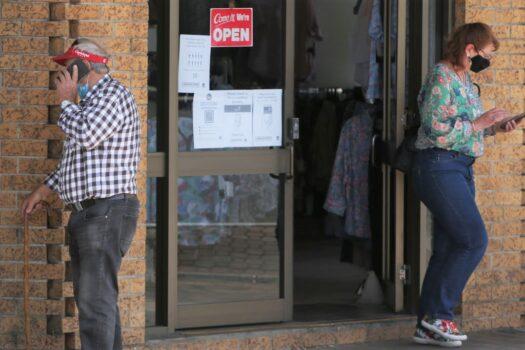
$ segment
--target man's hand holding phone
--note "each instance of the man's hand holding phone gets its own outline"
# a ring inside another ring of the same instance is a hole
[[[67,100],[72,102],[76,101],[77,93],[78,71],[78,67],[74,64],[72,71],[72,75],[65,69],[60,71],[57,76],[55,82],[60,102]]]

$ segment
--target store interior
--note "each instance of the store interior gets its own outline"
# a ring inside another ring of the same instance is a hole
[[[296,2],[295,89],[295,113],[300,119],[300,139],[295,142],[294,219],[294,320],[299,321],[318,321],[380,317],[392,311],[386,306],[383,290],[379,281],[381,260],[381,186],[380,169],[371,162],[372,138],[381,133],[382,121],[382,16],[381,1],[355,1],[339,0],[323,1],[307,0]]]

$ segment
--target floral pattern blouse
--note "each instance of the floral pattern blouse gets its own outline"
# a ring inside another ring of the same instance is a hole
[[[418,97],[418,102],[421,119],[421,125],[416,143],[417,149],[423,149],[435,147],[459,152],[474,157],[482,156],[484,149],[484,131],[474,132],[472,122],[483,113],[481,102],[476,89],[467,72],[466,83],[462,82],[456,72],[445,64],[439,62],[427,77]]]
[[[344,238],[355,237],[367,239],[371,237],[368,190],[369,178],[369,156],[373,130],[373,122],[370,112],[369,106],[363,103],[358,103],[352,117],[345,122],[341,131],[328,192],[323,208],[330,213],[344,217]]]

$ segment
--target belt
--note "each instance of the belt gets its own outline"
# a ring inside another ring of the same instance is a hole
[[[104,198],[90,198],[79,202],[71,203],[66,206],[66,208],[70,210],[74,213],[79,212],[95,205],[99,203],[107,200],[111,200],[131,198],[135,198],[137,196],[133,194],[118,194],[113,196]]]

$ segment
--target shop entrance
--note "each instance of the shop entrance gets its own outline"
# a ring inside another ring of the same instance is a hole
[[[156,242],[149,255],[147,288],[148,324],[176,329],[293,321],[328,321],[375,318],[402,311],[412,300],[401,277],[407,256],[418,256],[418,247],[406,245],[407,237],[418,236],[419,208],[407,206],[405,175],[392,167],[395,151],[403,138],[406,112],[414,98],[407,95],[408,87],[420,84],[423,61],[422,39],[415,36],[424,23],[410,20],[424,13],[421,7],[413,8],[408,0],[331,1],[255,0],[180,0],[168,2],[156,2],[159,20],[155,22],[158,46],[151,58],[149,109],[158,147],[148,155],[148,174],[157,179],[150,185],[156,195],[156,231],[148,232],[148,239]],[[247,45],[223,44],[210,48],[209,76],[202,78],[198,67],[206,64],[206,50],[195,50],[214,24],[222,32],[217,41],[242,30]],[[247,19],[252,15],[253,22],[227,31],[222,25],[232,18]],[[190,86],[206,86],[204,93],[194,92]]]
[[[301,321],[360,319],[384,317],[402,309],[402,292],[395,269],[402,264],[403,220],[403,176],[389,167],[388,152],[396,146],[403,136],[397,116],[405,108],[403,99],[405,80],[405,63],[408,14],[405,1],[298,1],[296,5],[295,100],[295,114],[300,118],[301,137],[296,143],[294,193],[294,319]]]

